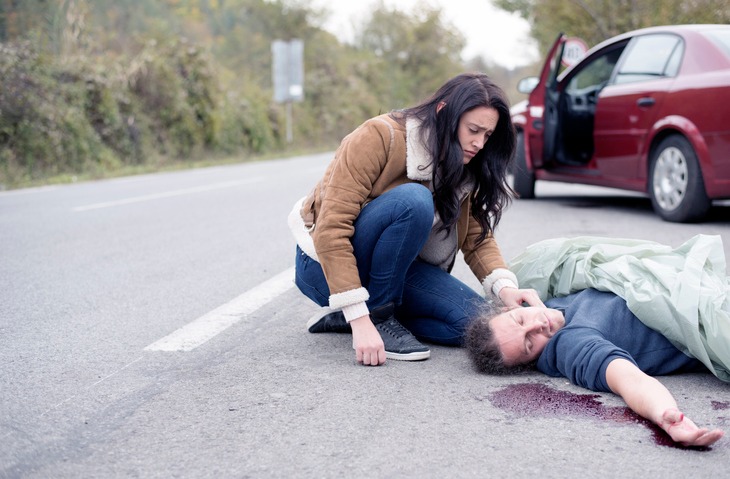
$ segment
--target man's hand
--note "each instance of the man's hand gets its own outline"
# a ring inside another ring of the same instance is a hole
[[[716,442],[724,435],[723,431],[718,429],[710,430],[698,427],[677,408],[676,402],[671,394],[662,383],[655,378],[644,373],[633,363],[623,358],[617,358],[610,361],[606,370],[606,381],[609,387],[614,393],[619,394],[633,411],[661,427],[674,441],[686,446],[707,446]]]
[[[511,287],[504,287],[499,292],[500,299],[506,307],[513,308],[522,306],[523,301],[527,303],[531,306],[538,307],[545,307],[544,303],[540,300],[538,293],[533,289],[519,289]]]
[[[659,426],[666,431],[669,436],[675,441],[685,446],[708,446],[714,443],[724,436],[724,432],[719,429],[710,430],[706,428],[700,428],[696,426],[694,422],[685,416],[682,412],[675,408],[670,408],[664,411]]]

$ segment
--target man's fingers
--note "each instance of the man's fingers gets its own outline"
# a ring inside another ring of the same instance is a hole
[[[713,430],[701,429],[702,434],[694,441],[692,445],[699,446],[708,446],[714,443],[723,437],[724,433],[722,430],[716,429]]]

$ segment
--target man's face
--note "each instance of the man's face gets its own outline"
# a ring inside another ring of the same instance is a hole
[[[551,337],[565,325],[565,318],[559,310],[541,307],[520,307],[495,316],[490,323],[494,338],[501,351],[507,366],[513,366],[530,362],[536,360]]]

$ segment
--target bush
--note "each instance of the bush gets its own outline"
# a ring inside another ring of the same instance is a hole
[[[114,163],[112,155],[89,122],[83,109],[85,94],[83,85],[75,81],[70,81],[67,75],[37,54],[28,43],[0,46],[0,75],[4,80],[0,89],[0,169],[3,175],[0,182],[12,184],[21,181],[33,180],[63,173],[77,173],[86,169],[89,163]]]
[[[267,94],[256,88],[251,88],[248,97],[234,90],[224,95],[217,81],[216,71],[204,51],[184,40],[162,42],[150,41],[133,58],[67,57],[62,65],[57,58],[41,56],[29,43],[0,45],[0,151],[0,185],[12,185],[64,174],[98,174],[127,165],[145,165],[161,159],[184,160],[194,159],[205,153],[265,152],[277,146],[276,124],[280,121],[270,110]]]
[[[205,111],[197,111],[189,101],[190,97],[183,75],[191,75],[190,69],[182,62],[186,58],[180,56],[175,44],[160,48],[157,42],[150,42],[133,61],[128,77],[128,84],[132,95],[150,121],[154,136],[155,147],[161,153],[180,158],[184,158],[202,149],[205,136],[205,120],[209,118]]]

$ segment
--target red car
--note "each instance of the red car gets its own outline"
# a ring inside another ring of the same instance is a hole
[[[730,25],[685,25],[644,28],[611,38],[590,49],[581,60],[559,73],[566,36],[560,35],[550,51],[540,76],[523,79],[518,87],[521,92],[530,94],[528,100],[512,108],[512,117],[518,131],[518,144],[514,170],[514,188],[522,198],[534,197],[535,180],[557,181],[605,186],[648,193],[656,212],[666,221],[687,222],[701,220],[709,210],[713,199],[730,198]]]

